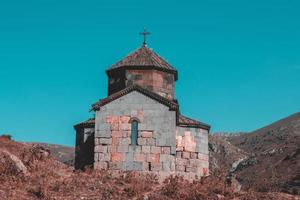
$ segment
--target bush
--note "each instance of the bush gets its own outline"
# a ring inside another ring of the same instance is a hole
[[[11,138],[13,137],[9,134],[4,134],[0,136],[0,137],[5,138],[9,140],[13,139]]]

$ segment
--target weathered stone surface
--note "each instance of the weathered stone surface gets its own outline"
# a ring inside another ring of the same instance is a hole
[[[131,144],[131,139],[129,138],[119,138],[119,145],[127,145]]]
[[[188,152],[184,151],[183,153],[182,151],[182,157],[188,159],[190,158],[190,152]]]
[[[140,145],[147,145],[147,138],[138,138],[137,142],[139,146]]]
[[[98,153],[94,153],[94,162],[100,161],[99,160],[99,158]]]
[[[160,154],[161,152],[161,147],[151,146],[151,153],[154,154]]]
[[[141,131],[141,135],[140,133],[141,137],[146,138],[152,138],[153,136],[153,132],[151,131]]]
[[[133,162],[123,162],[123,164],[122,168],[126,170],[131,170],[129,171],[133,170],[138,171],[142,171],[143,169],[143,164],[144,163],[135,161]]]
[[[150,150],[150,146],[142,146],[142,153],[146,153],[147,154],[151,152]]]
[[[112,143],[112,139],[110,138],[99,138],[98,140],[100,145],[101,144],[107,144],[107,145]]]
[[[151,171],[161,171],[162,169],[162,164],[160,163],[151,163]]]
[[[123,132],[121,131],[112,131],[112,136],[115,137],[123,137]]]
[[[125,160],[125,156],[124,153],[111,153],[111,161],[116,162],[124,161]]]
[[[190,157],[191,155],[191,159],[197,159],[198,155],[197,153],[193,152],[191,152]]]
[[[122,162],[109,162],[109,169],[116,170],[121,170],[123,165],[122,166]]]
[[[110,161],[111,155],[112,154],[106,153],[99,153],[98,156],[99,161]]]
[[[146,145],[153,146],[156,144],[155,139],[153,138],[147,138],[146,141]]]
[[[107,146],[102,145],[98,145],[94,147],[96,148],[94,149],[96,153],[107,153],[108,151],[108,150]]]
[[[139,153],[135,153],[134,156],[134,161],[139,161],[143,162],[146,161],[146,154]]]
[[[117,152],[128,152],[129,148],[129,146],[127,145],[120,145],[118,146],[117,147]]]
[[[161,154],[160,157],[160,162],[175,162],[175,157],[173,155],[165,154]]]
[[[181,158],[182,156],[182,151],[177,151],[176,154],[176,158]]]
[[[162,151],[160,151],[164,154],[171,154],[171,147],[162,147]]]
[[[100,161],[101,162],[95,162],[94,167],[96,169],[107,170],[108,168],[108,162],[104,162]]]
[[[142,146],[136,145],[129,145],[128,150],[129,152],[140,153],[141,153]]]
[[[150,162],[156,164],[160,162],[160,154],[147,154],[147,162]]]

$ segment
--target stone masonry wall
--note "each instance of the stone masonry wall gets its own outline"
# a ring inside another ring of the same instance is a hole
[[[208,131],[203,129],[198,128],[182,127],[177,127],[176,134],[176,142],[177,140],[176,149],[176,171],[181,172],[185,172],[193,174],[194,173],[200,176],[205,176],[209,174],[209,162],[208,157],[209,159],[208,150]]]
[[[169,73],[156,70],[126,70],[126,85],[129,86],[133,84],[136,84],[141,86],[162,96],[171,100],[175,99],[174,98],[174,74]]]
[[[168,107],[138,92],[134,91],[102,107],[96,112],[94,168],[97,169],[123,170],[132,170],[144,172],[152,172],[162,174],[167,174],[178,173],[183,175],[200,176],[208,174],[208,160],[207,141],[207,133],[203,130],[192,128],[188,128],[176,127],[176,115],[175,111],[170,111]],[[130,119],[133,117],[139,119],[137,145],[131,145],[131,128]]]

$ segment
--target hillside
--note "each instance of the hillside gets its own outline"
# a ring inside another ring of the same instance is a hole
[[[230,143],[241,149],[249,155],[239,166],[236,173],[237,174],[237,178],[242,185],[244,189],[252,188],[258,191],[283,191],[295,194],[300,194],[300,113],[295,114],[248,134],[243,134],[235,136],[231,136],[227,138]]]
[[[74,165],[75,153],[75,151],[73,147],[66,146],[54,144],[42,143],[32,143],[43,147],[49,150],[50,150],[52,156],[57,160],[65,164],[72,166]]]

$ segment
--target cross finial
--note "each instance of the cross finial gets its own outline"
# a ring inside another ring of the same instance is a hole
[[[150,35],[150,31],[149,33],[146,29],[146,27],[143,32],[140,33],[141,36],[142,34],[144,38],[143,45],[144,46],[148,45],[147,44],[146,41],[147,37],[146,39],[147,35]]]

